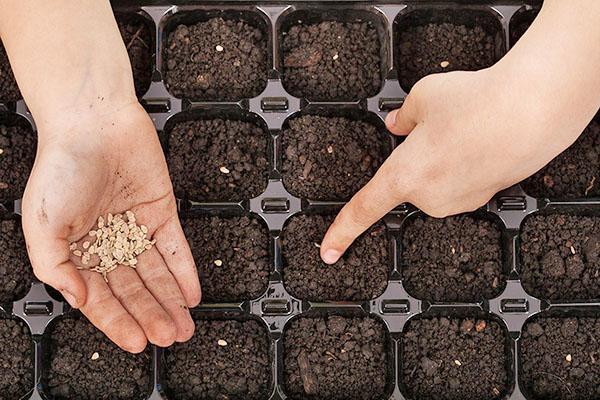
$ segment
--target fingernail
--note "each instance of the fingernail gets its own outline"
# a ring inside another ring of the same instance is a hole
[[[61,290],[60,292],[65,299],[73,308],[77,308],[78,306],[78,302],[75,296],[68,291],[66,290]]]
[[[333,264],[338,261],[338,260],[341,256],[342,253],[336,250],[331,249],[327,250],[326,250],[322,256],[322,260],[327,264]]]
[[[398,112],[397,108],[396,110],[392,110],[392,111],[388,113],[385,119],[385,125],[389,127],[394,126],[397,112]]]

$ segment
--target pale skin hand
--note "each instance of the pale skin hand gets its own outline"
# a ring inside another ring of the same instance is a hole
[[[113,341],[127,351],[140,352],[146,347],[147,341],[162,346],[189,339],[193,335],[194,325],[187,308],[195,306],[200,302],[200,285],[192,256],[178,219],[175,200],[165,161],[154,126],[135,98],[129,61],[108,2],[99,0],[42,2],[27,0],[17,3],[0,0],[3,12],[0,16],[0,33],[7,49],[19,86],[38,126],[38,151],[34,167],[23,198],[23,227],[33,268],[37,277],[60,291],[71,305],[78,308]],[[81,241],[96,224],[98,216],[110,213],[121,213],[132,209],[139,223],[146,225],[157,245],[139,256],[137,270],[122,266],[108,274],[108,284],[99,273],[77,270],[69,249],[69,242]]]
[[[491,68],[476,72],[456,72],[426,77],[415,85],[401,109],[391,112],[385,121],[389,131],[397,135],[408,135],[405,141],[393,152],[370,182],[354,196],[338,215],[326,234],[321,245],[321,256],[326,263],[334,264],[360,234],[400,203],[409,202],[436,218],[474,210],[483,205],[496,193],[535,173],[575,141],[600,107],[600,74],[596,71],[600,61],[600,1],[582,0],[575,3],[561,0],[546,0],[538,17],[527,33],[503,59]]]

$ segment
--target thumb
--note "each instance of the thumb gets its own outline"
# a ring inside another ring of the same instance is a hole
[[[417,104],[414,94],[409,94],[404,101],[400,108],[392,111],[386,116],[385,121],[386,127],[392,134],[406,136],[419,124],[419,116]]]

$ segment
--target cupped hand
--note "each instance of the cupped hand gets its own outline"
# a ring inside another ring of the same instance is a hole
[[[57,289],[73,307],[80,309],[86,317],[120,347],[131,352],[141,352],[148,342],[167,347],[175,341],[187,341],[192,335],[195,328],[188,309],[200,302],[200,286],[194,261],[179,222],[174,195],[166,164],[155,129],[148,116],[138,103],[131,103],[107,112],[74,113],[65,129],[41,128],[37,158],[23,198],[23,227],[34,272],[39,279]],[[107,274],[108,282],[97,272],[77,269],[79,261],[70,253],[69,244],[83,240],[96,225],[99,216],[122,213],[133,210],[138,223],[148,226],[149,236],[156,240],[155,246],[138,256],[137,269],[121,266]]]

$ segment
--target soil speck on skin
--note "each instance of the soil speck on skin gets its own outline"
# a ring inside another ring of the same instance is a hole
[[[520,241],[520,258],[522,271],[521,275],[524,288],[531,294],[539,298],[558,301],[596,300],[600,298],[600,218],[559,214],[534,215],[526,219],[521,230]],[[571,247],[581,249],[573,254]]]
[[[310,399],[345,400],[373,400],[383,398],[386,393],[388,378],[388,364],[385,331],[382,323],[372,318],[329,316],[324,318],[300,317],[290,322],[284,333],[284,392],[293,400],[306,399],[308,394]]]
[[[11,219],[9,220],[0,220],[0,303],[10,302],[21,298],[26,295],[30,288],[34,278],[32,269],[29,260],[20,221]]]
[[[21,321],[10,319],[0,319],[0,340],[2,344],[0,347],[0,399],[7,400],[20,399],[29,391],[33,389],[34,384],[33,345],[30,334],[25,324]]]
[[[45,384],[46,390],[55,400],[76,398],[84,400],[115,399],[146,399],[152,389],[151,356],[150,348],[139,354],[131,354],[120,349],[88,321],[82,317],[63,317],[52,327],[49,337],[49,350],[46,361],[47,380]],[[95,352],[102,355],[95,360],[92,356]]]
[[[600,398],[600,370],[599,345],[597,340],[600,336],[600,319],[594,318],[565,318],[539,317],[528,323],[525,327],[521,342],[520,355],[522,362],[520,384],[527,397],[533,400],[584,400]],[[534,330],[530,327],[535,324]]]
[[[462,215],[440,219],[418,216],[406,225],[402,238],[402,246],[401,261],[404,284],[408,292],[419,299],[444,302],[474,302],[495,297],[503,288],[506,277],[502,270],[501,230],[495,222],[462,214]]]
[[[30,129],[26,129],[19,125],[10,126],[0,125],[0,148],[4,151],[0,155],[0,202],[17,200],[22,197],[28,179],[35,159],[37,141],[35,135]]]
[[[169,134],[167,161],[176,197],[198,201],[239,201],[255,197],[264,191],[268,182],[267,134],[262,128],[254,123],[234,120],[213,119],[180,122],[174,125]],[[230,173],[225,174],[220,170],[225,163]]]
[[[341,117],[327,117],[312,115],[305,115],[289,120],[289,126],[282,131],[282,144],[283,154],[282,177],[285,186],[293,195],[314,200],[334,200],[347,201],[372,178],[391,150],[387,135],[378,131],[377,127],[367,122],[353,120]]]
[[[174,96],[199,100],[210,100],[231,101],[257,96],[266,87],[268,56],[267,48],[268,36],[262,29],[241,20],[225,20],[221,18],[214,18],[204,22],[200,22],[194,25],[179,25],[169,34],[166,46],[165,63],[166,74],[165,83]]]
[[[345,100],[357,100],[375,95],[382,85],[382,79],[379,35],[371,22],[345,22],[325,21],[316,24],[308,25],[299,24],[293,25],[283,37],[283,85],[294,96],[324,101]]]
[[[464,330],[465,320],[442,318],[428,319],[423,318],[410,320],[402,340],[403,360],[401,374],[401,379],[409,398],[444,400],[466,399],[473,400],[489,400],[499,398],[499,394],[508,390],[509,379],[506,367],[506,333],[496,321],[486,321],[486,329],[479,331],[475,329]],[[469,319],[469,326],[475,326],[475,319]]]
[[[20,100],[22,96],[18,87],[5,49],[1,41],[0,42],[0,102],[14,102]]]
[[[214,320],[196,320],[196,332],[190,341],[183,343],[177,343],[166,350],[165,361],[165,388],[169,398],[177,400],[205,399],[210,400],[259,400],[268,399],[271,386],[271,364],[269,343],[266,330],[256,321]],[[218,340],[227,341],[227,346],[219,346]]]
[[[389,273],[388,244],[384,227],[380,222],[357,239],[339,261],[333,265],[327,265],[321,260],[319,250],[315,244],[320,242],[334,218],[333,216],[309,215],[293,216],[283,229],[281,240],[283,263],[283,283],[292,296],[305,300],[318,301],[330,300],[335,301],[365,300],[372,299],[382,294],[386,287]]]
[[[117,14],[117,21],[119,29],[128,53],[132,68],[136,95],[141,96],[147,91],[150,85],[152,76],[152,64],[153,48],[154,44],[152,38],[153,31],[151,32],[143,17],[136,15],[121,15]]]
[[[202,286],[203,300],[210,302],[239,301],[258,298],[267,289],[270,271],[269,240],[267,229],[256,219],[245,217],[231,217],[225,218],[214,216],[203,216],[182,218],[182,226],[195,260]]]

